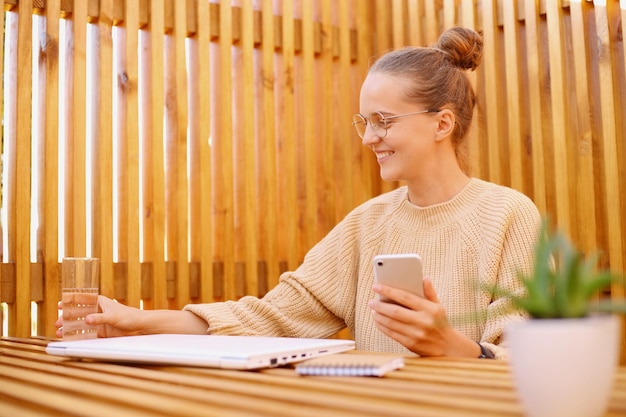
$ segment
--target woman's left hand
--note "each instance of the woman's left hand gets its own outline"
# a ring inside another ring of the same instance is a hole
[[[456,356],[479,357],[480,351],[478,345],[457,331],[449,324],[445,310],[439,301],[430,279],[425,278],[423,283],[424,293],[424,298],[403,290],[380,284],[374,284],[373,289],[375,293],[393,300],[398,304],[383,302],[376,299],[370,300],[369,306],[372,310],[377,328],[387,335],[401,344],[411,351],[422,356]]]

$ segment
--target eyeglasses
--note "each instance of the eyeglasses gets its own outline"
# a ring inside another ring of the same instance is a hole
[[[352,123],[355,128],[357,133],[362,140],[363,140],[368,122],[378,138],[383,138],[386,136],[390,120],[402,117],[413,115],[436,112],[441,110],[430,110],[426,110],[404,114],[399,115],[387,116],[383,115],[380,111],[370,113],[369,117],[366,117],[361,114],[354,114]]]

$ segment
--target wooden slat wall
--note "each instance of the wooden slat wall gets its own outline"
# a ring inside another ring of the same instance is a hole
[[[584,251],[601,250],[601,263],[618,271],[624,271],[624,222],[626,98],[626,49],[621,34],[626,8],[624,1],[380,0],[358,2],[321,0],[282,1],[66,0],[4,0],[5,19],[0,22],[2,140],[3,161],[2,206],[4,210],[0,289],[9,336],[31,335],[31,302],[37,303],[37,334],[52,336],[60,288],[59,259],[63,256],[93,255],[101,258],[101,292],[127,303],[148,308],[180,308],[187,303],[240,298],[245,294],[262,295],[277,283],[280,272],[297,267],[306,252],[350,210],[370,197],[399,185],[381,182],[373,155],[361,145],[349,122],[359,106],[359,90],[372,56],[397,46],[431,44],[444,29],[458,24],[483,31],[485,39],[484,64],[470,76],[480,98],[475,123],[467,142],[469,170],[473,175],[519,189],[531,197],[554,224],[568,231]],[[612,294],[624,295],[617,285]]]

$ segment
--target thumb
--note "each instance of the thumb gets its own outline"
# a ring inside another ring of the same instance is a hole
[[[436,293],[434,287],[430,278],[424,278],[423,283],[424,295],[427,300],[437,303],[439,303],[439,301]]]
[[[85,318],[85,323],[92,326],[106,324],[106,318],[105,314],[101,313],[94,313],[87,315]]]
[[[98,311],[100,312],[90,314],[85,317],[85,323],[89,325],[96,325],[105,324],[106,316],[102,313],[106,313],[108,304],[110,300],[106,296],[98,295]]]

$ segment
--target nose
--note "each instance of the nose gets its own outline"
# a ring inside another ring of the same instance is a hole
[[[362,144],[366,146],[370,146],[374,144],[378,143],[381,141],[381,137],[379,137],[369,123],[367,123],[365,131],[362,140]]]

